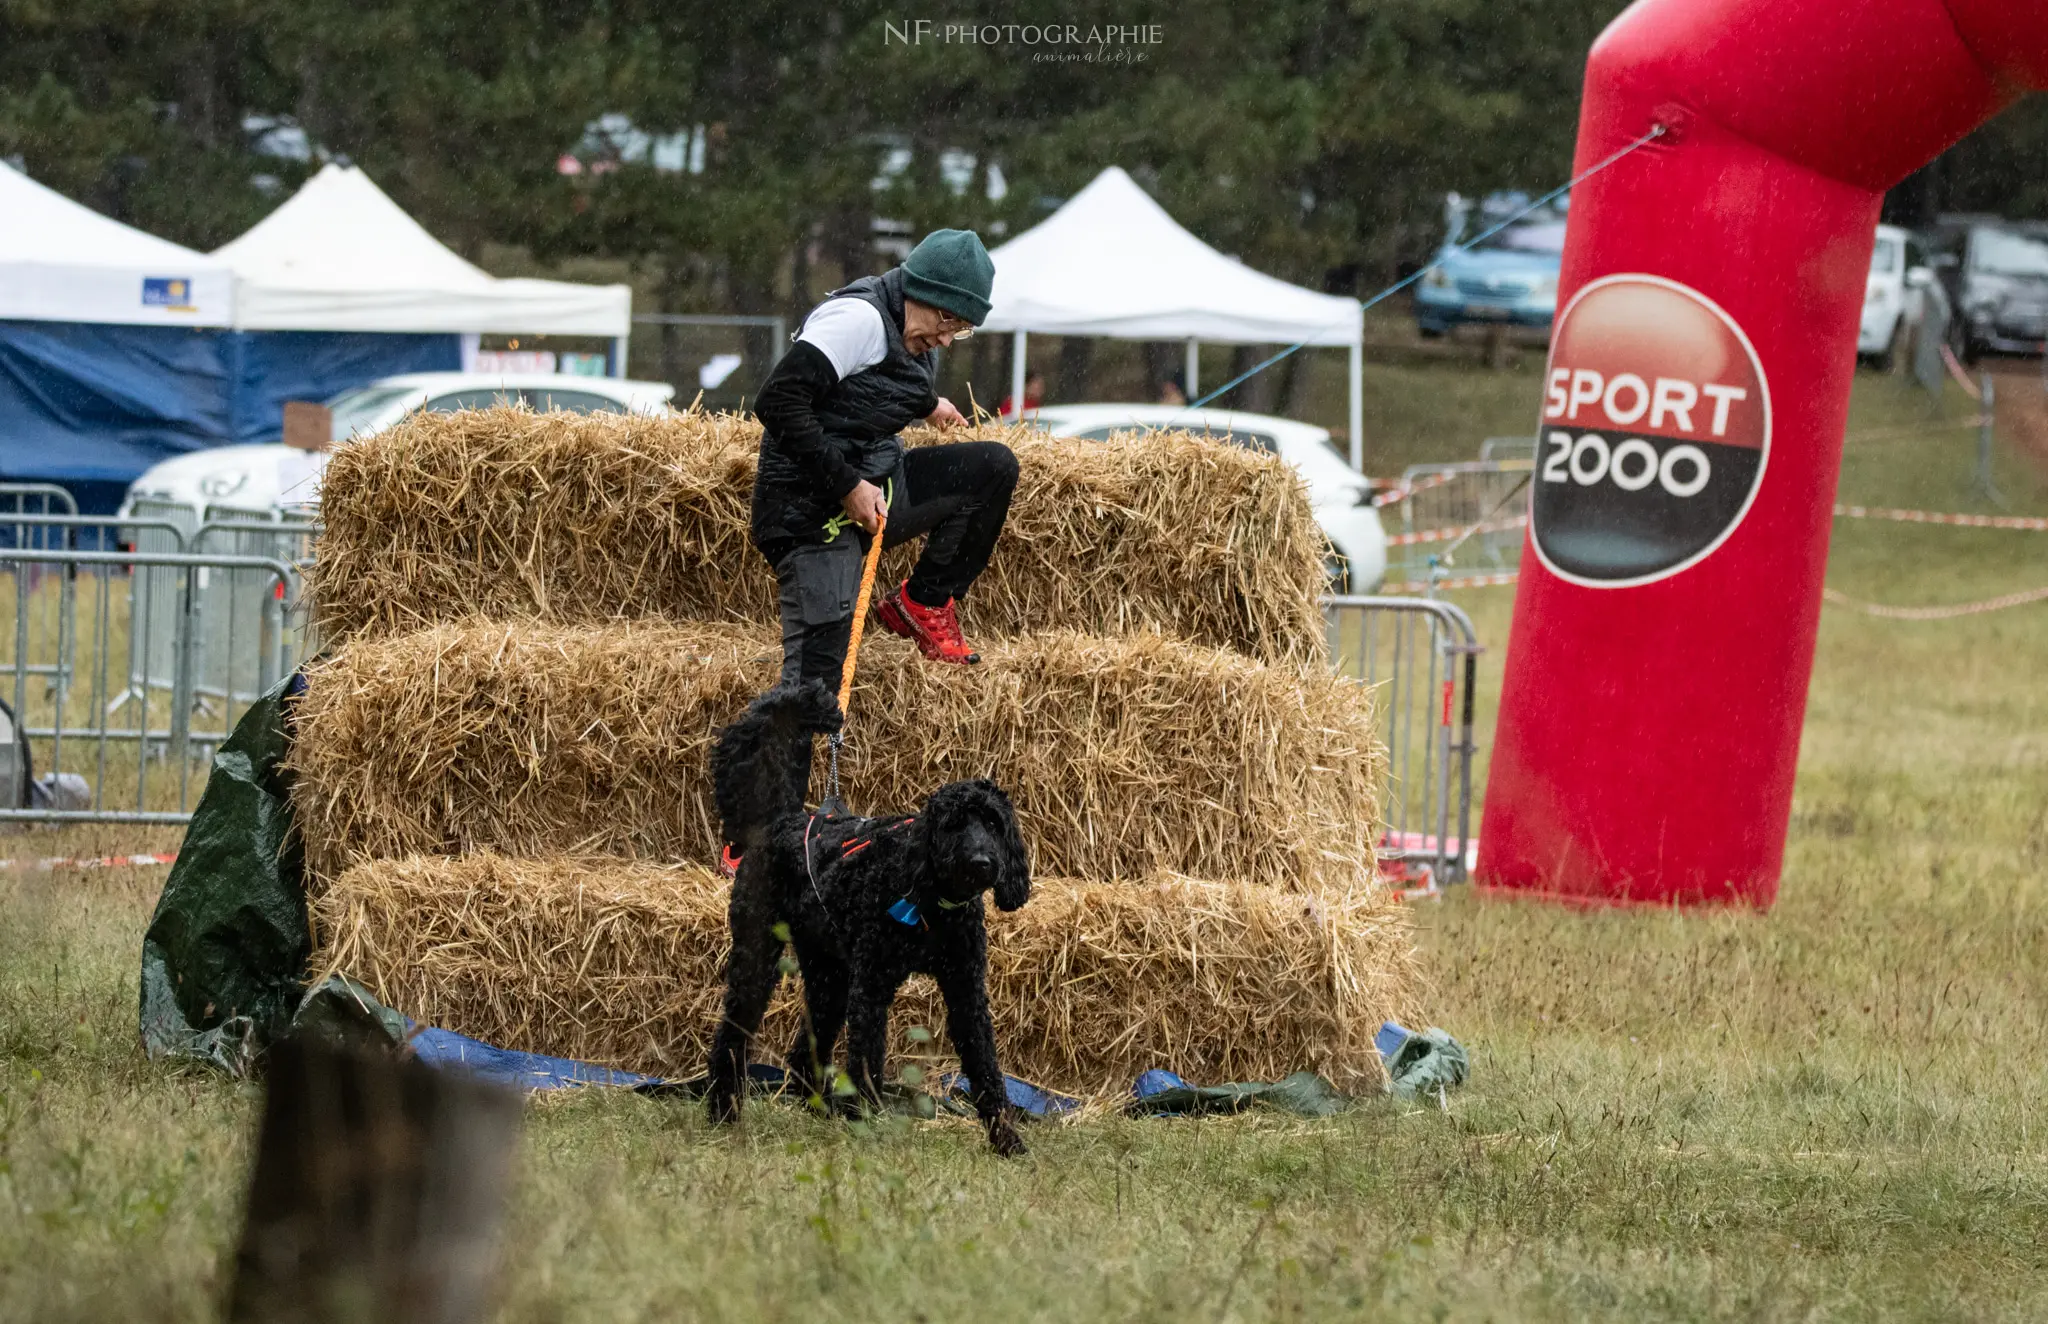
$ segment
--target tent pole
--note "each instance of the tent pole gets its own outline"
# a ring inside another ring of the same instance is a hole
[[[623,379],[626,375],[626,361],[629,337],[622,335],[613,339],[611,369],[608,376],[617,379]]]
[[[1355,342],[1348,347],[1348,384],[1349,392],[1347,421],[1351,464],[1355,471],[1363,473],[1362,343]]]
[[[1020,327],[1013,334],[1013,356],[1010,398],[1015,412],[1012,421],[1021,421],[1024,413],[1027,346],[1027,331]]]
[[[1186,341],[1184,363],[1184,394],[1187,402],[1191,403],[1199,397],[1199,341],[1191,337]]]

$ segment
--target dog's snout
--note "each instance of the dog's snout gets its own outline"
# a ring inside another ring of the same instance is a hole
[[[970,869],[978,875],[985,875],[994,871],[997,863],[995,856],[987,852],[979,852],[969,856],[966,862]]]

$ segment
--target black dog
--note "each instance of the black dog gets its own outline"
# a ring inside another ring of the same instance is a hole
[[[933,975],[945,1000],[948,1027],[992,1147],[1007,1157],[1026,1150],[1009,1118],[986,993],[986,939],[982,893],[993,889],[998,908],[1013,912],[1029,899],[1028,861],[1008,798],[988,780],[952,782],[935,791],[919,814],[877,819],[805,813],[802,802],[813,734],[838,731],[842,719],[831,691],[816,682],[770,690],[719,735],[710,765],[726,838],[743,849],[728,911],[732,939],[723,1019],[715,1033],[709,1068],[709,1112],[715,1124],[738,1120],[748,1050],[778,981],[783,944],[775,928],[785,924],[804,980],[808,1016],[787,1061],[797,1083],[809,1096],[829,1094],[820,1074],[830,1060],[843,1021],[848,1028],[850,1074],[859,1095],[871,1105],[879,1103],[889,1010],[899,985],[913,972]]]

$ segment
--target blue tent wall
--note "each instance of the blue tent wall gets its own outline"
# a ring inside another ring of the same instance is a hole
[[[273,442],[281,436],[283,403],[296,400],[321,401],[343,391],[390,375],[461,369],[460,336],[452,334],[399,334],[300,332],[237,333],[226,338],[228,373],[232,380],[233,442]]]
[[[58,482],[72,489],[82,513],[110,513],[133,478],[162,457],[225,441],[229,430],[229,399],[218,331],[0,320],[0,480]]]
[[[282,332],[237,333],[217,330],[0,320],[0,481],[56,482],[71,490],[83,514],[111,514],[135,477],[164,457],[210,446],[278,439],[285,400],[319,400],[390,374],[460,368],[460,338],[455,335]]]

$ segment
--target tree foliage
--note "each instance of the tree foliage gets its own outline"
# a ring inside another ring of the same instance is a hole
[[[443,0],[365,0],[345,7],[270,0],[0,0],[0,156],[19,158],[36,178],[134,224],[194,246],[214,247],[253,223],[318,163],[264,154],[247,118],[295,124],[321,152],[354,160],[438,236],[475,255],[487,241],[522,246],[544,262],[582,256],[627,258],[655,276],[664,305],[763,311],[802,303],[818,272],[870,266],[871,221],[891,217],[915,233],[943,224],[1012,231],[1033,223],[1107,164],[1123,164],[1183,223],[1221,249],[1290,279],[1335,288],[1371,287],[1430,250],[1446,189],[1548,188],[1568,170],[1585,49],[1621,0],[1275,0],[1259,5],[1153,0],[1026,0],[987,22],[1158,28],[1159,39],[1106,61],[1050,44],[902,41],[903,10],[864,0],[827,7],[766,0],[743,6],[630,0],[505,0],[485,8]],[[1978,206],[2043,205],[2037,172],[2018,167],[2044,140],[2042,115],[2020,111],[1965,148],[1973,165],[1950,190]],[[702,172],[628,160],[565,176],[556,163],[602,115],[623,116],[652,134],[690,133]],[[990,198],[992,169],[1008,190]]]

